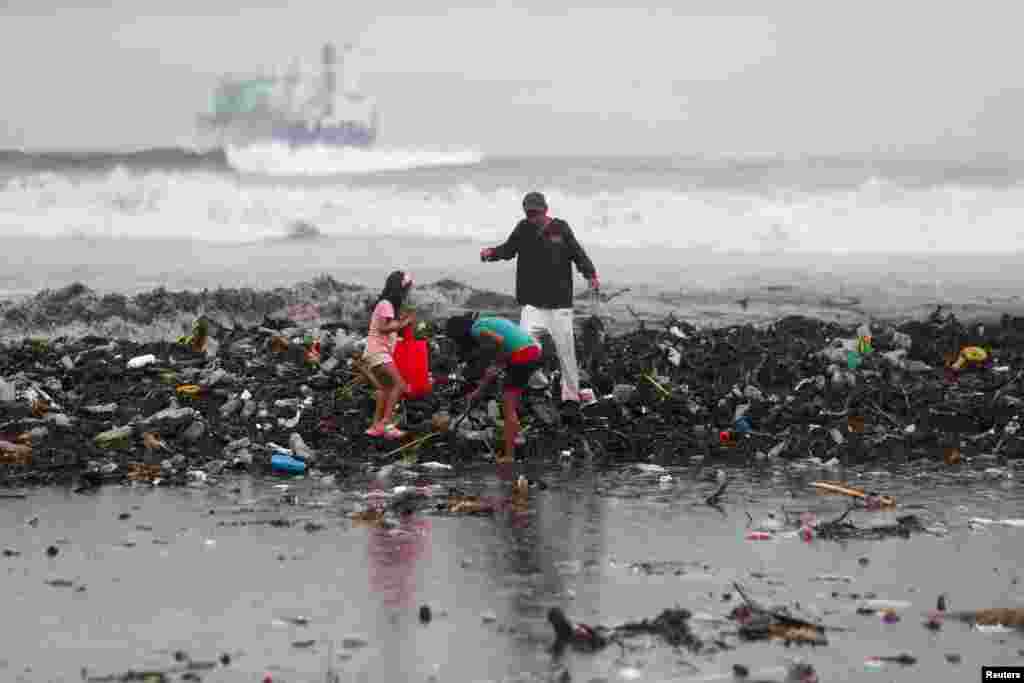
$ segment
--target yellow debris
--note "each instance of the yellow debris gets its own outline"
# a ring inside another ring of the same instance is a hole
[[[983,363],[988,357],[987,351],[980,347],[975,346],[971,347],[966,347],[962,349],[957,360],[952,367],[958,370],[970,363]]]
[[[0,463],[5,464],[27,465],[31,463],[32,457],[32,450],[31,446],[20,444],[13,444],[9,445],[5,444],[0,446]]]

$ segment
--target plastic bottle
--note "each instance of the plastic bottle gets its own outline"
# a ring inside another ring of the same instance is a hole
[[[138,369],[146,366],[155,363],[157,359],[154,354],[146,354],[146,355],[135,357],[128,361],[128,367],[132,369]]]
[[[301,436],[297,433],[293,432],[290,436],[289,443],[291,454],[295,459],[305,462],[315,459],[315,455],[308,445],[306,445]]]
[[[858,353],[863,355],[870,354],[873,350],[872,345],[873,337],[870,327],[866,324],[862,324],[857,331],[858,336],[856,349]]]
[[[271,467],[273,472],[288,474],[300,474],[305,473],[306,465],[303,461],[281,452],[275,452],[271,458]]]

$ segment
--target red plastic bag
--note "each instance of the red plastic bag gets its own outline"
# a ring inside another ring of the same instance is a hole
[[[430,373],[429,360],[429,348],[427,340],[416,340],[413,333],[413,327],[410,325],[405,327],[395,347],[393,356],[396,367],[408,387],[404,398],[414,400],[423,398],[432,392],[433,384]]]

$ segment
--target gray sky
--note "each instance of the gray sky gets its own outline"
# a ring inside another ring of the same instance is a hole
[[[384,143],[403,145],[441,143],[478,145],[491,154],[765,154],[911,152],[919,156],[965,157],[979,151],[1024,156],[1024,138],[1016,130],[1024,112],[1023,42],[1018,36],[1022,12],[1012,2],[948,3],[920,0],[843,2],[791,0],[713,0],[619,8],[602,4],[531,0],[516,7],[477,8],[428,0],[379,0],[367,3],[327,3],[317,0],[270,3],[263,0],[114,0],[104,5],[86,0],[64,7],[47,0],[6,0],[0,11],[0,82],[4,86],[0,147],[99,148],[170,145],[189,137],[195,113],[208,107],[210,90],[220,72],[286,65],[296,55],[316,60],[321,42],[353,40],[364,46],[362,86],[380,99]]]

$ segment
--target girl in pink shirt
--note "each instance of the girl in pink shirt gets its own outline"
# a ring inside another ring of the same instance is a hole
[[[397,342],[397,333],[407,325],[414,324],[414,314],[410,312],[398,317],[413,283],[412,278],[403,271],[394,271],[388,277],[384,288],[372,312],[363,362],[379,381],[383,388],[377,391],[374,421],[365,434],[376,437],[382,436],[392,439],[401,438],[405,434],[392,424],[393,414],[397,402],[407,388],[393,361],[392,354]]]

